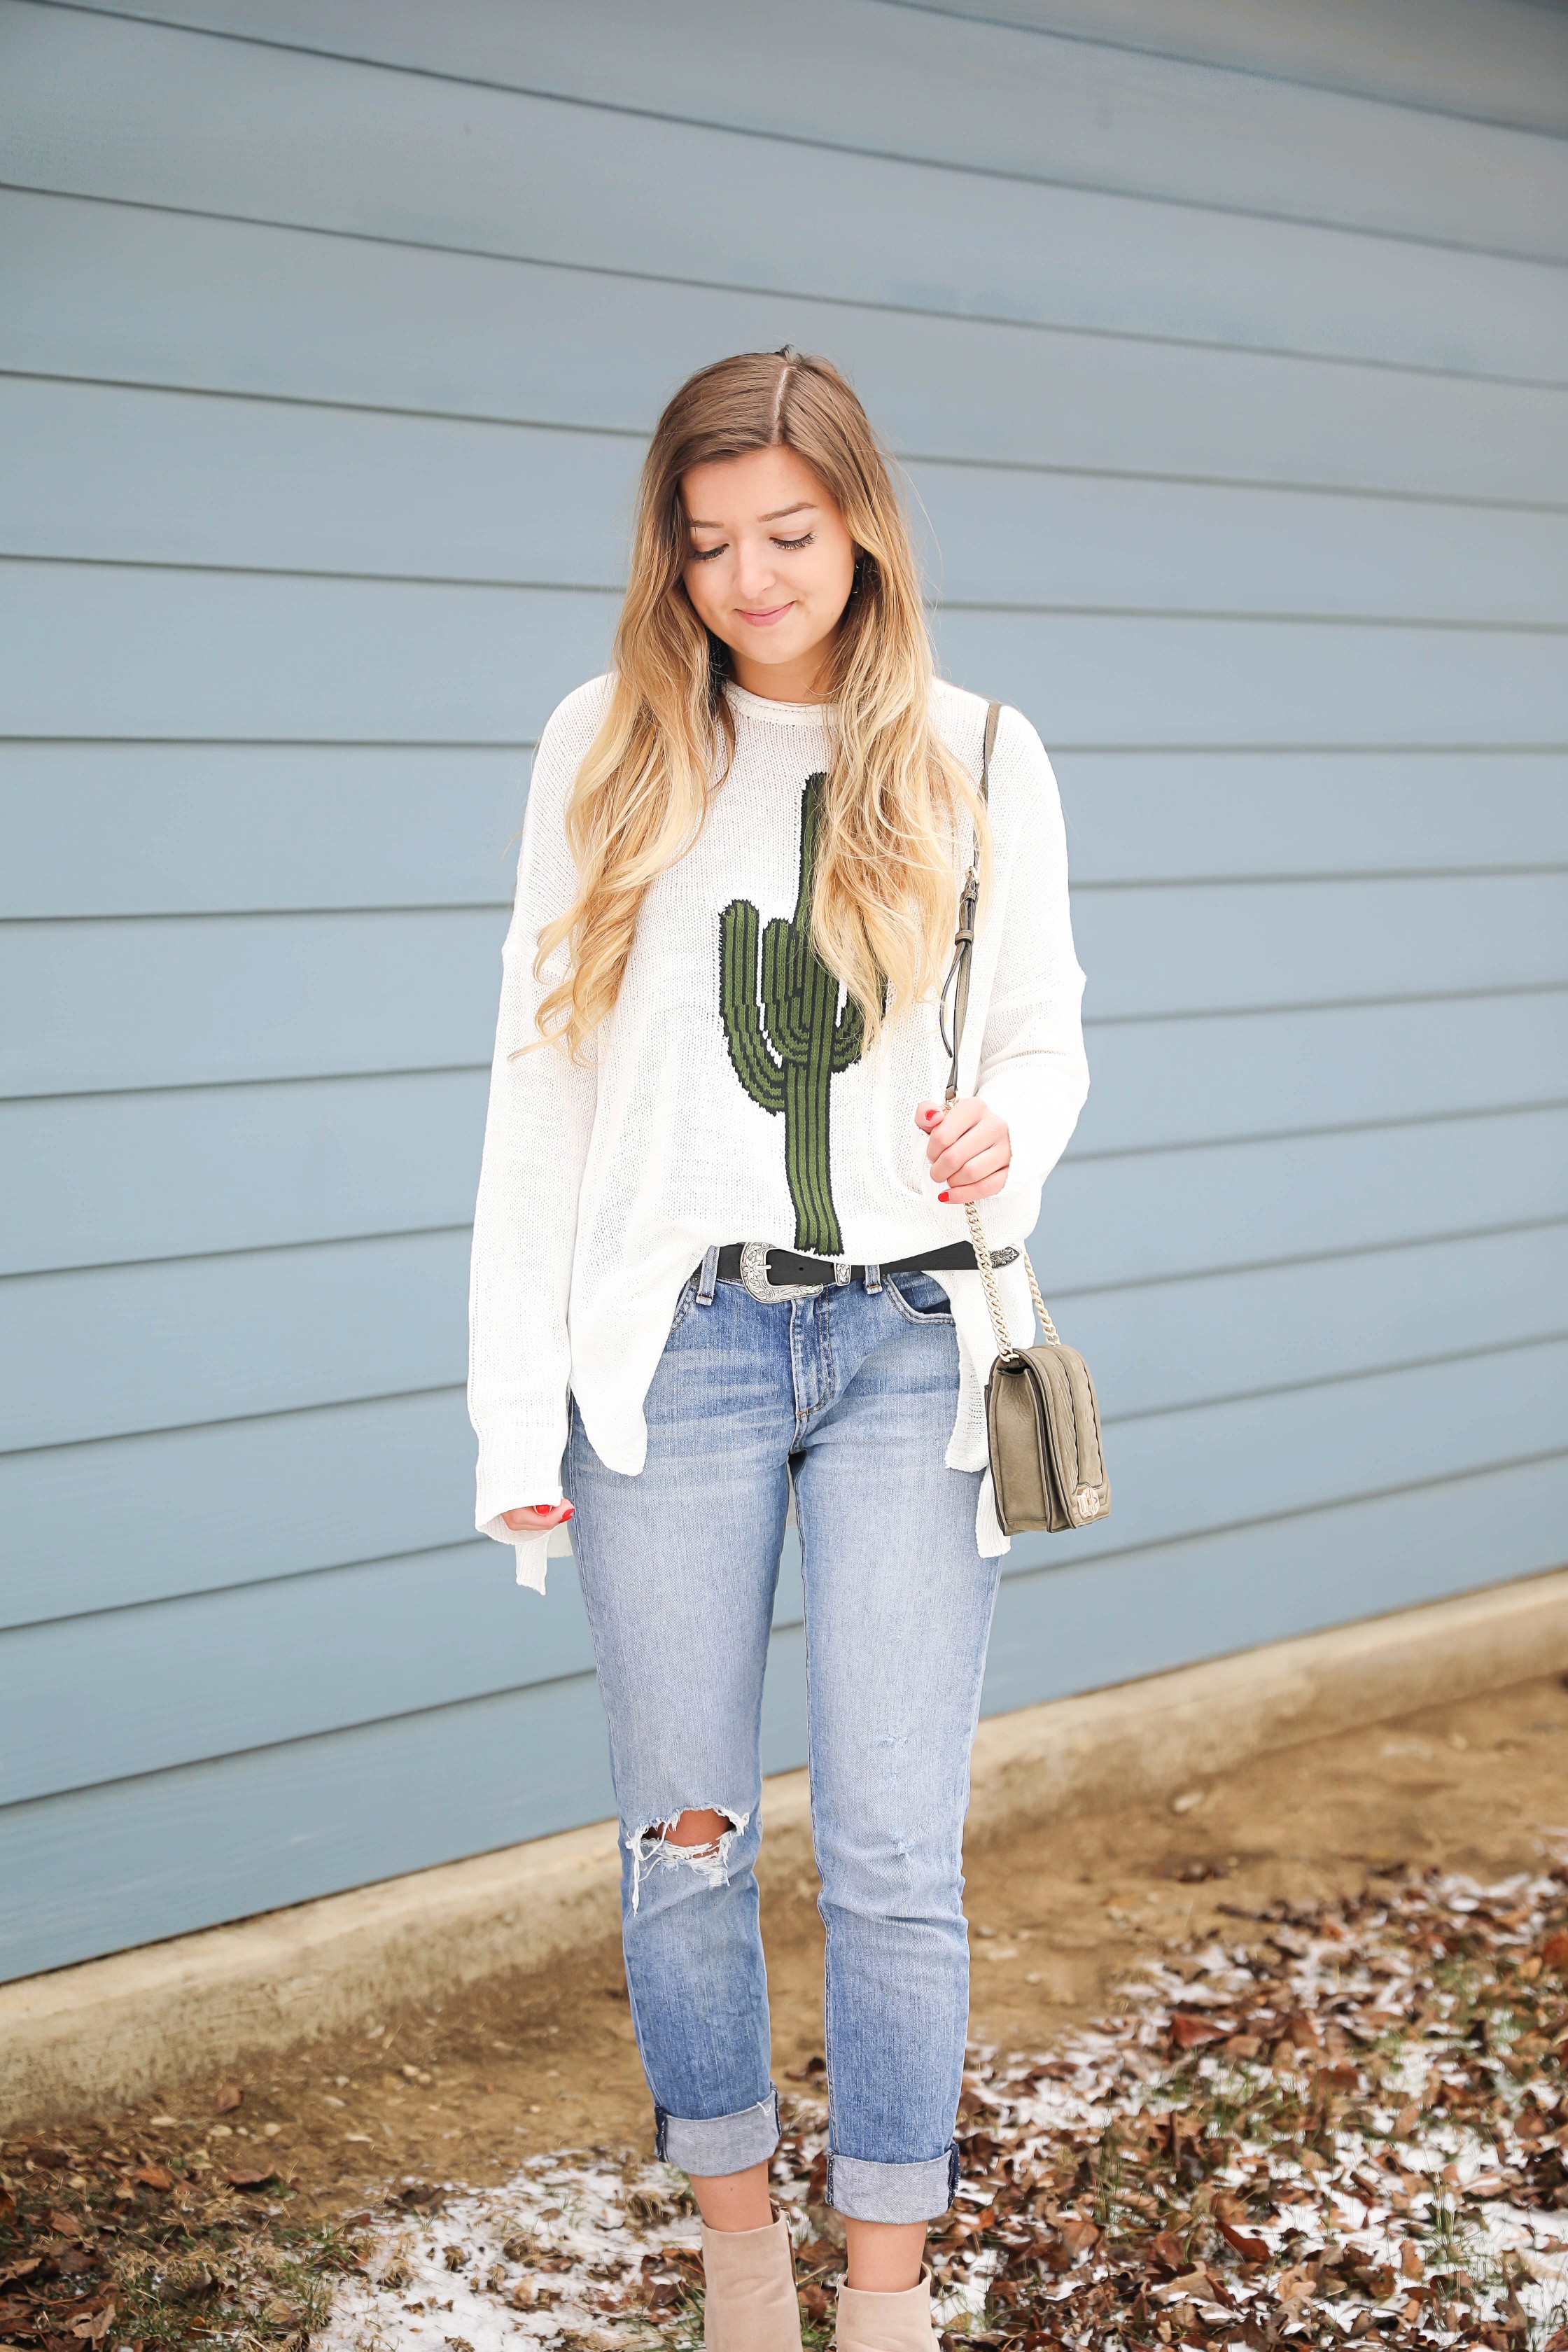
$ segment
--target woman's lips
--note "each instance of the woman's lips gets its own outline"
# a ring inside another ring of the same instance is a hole
[[[765,627],[775,624],[785,616],[793,608],[793,600],[775,607],[760,610],[740,610],[738,616],[750,625]]]

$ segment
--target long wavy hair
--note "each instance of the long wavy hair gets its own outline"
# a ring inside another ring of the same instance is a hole
[[[917,566],[889,466],[855,391],[829,362],[785,348],[778,353],[741,353],[699,371],[679,389],[658,421],[641,476],[628,584],[616,632],[609,705],[569,793],[564,824],[581,883],[574,903],[540,934],[535,971],[565,942],[566,971],[539,1006],[539,1035],[575,1054],[616,1002],[645,892],[696,840],[733,753],[736,729],[723,689],[728,651],[697,616],[683,583],[691,543],[680,484],[690,468],[777,446],[795,451],[836,502],[857,549],[854,587],[826,655],[823,681],[832,747],[814,861],[811,924],[817,952],[861,1011],[868,1050],[888,1011],[931,993],[953,934],[956,844],[976,831],[986,861],[990,837],[976,790],[931,723],[930,689],[933,670]]]

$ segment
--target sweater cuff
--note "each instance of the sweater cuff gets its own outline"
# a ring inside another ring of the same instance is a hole
[[[511,1429],[480,1436],[476,1481],[476,1525],[480,1531],[505,1544],[516,1542],[515,1532],[505,1525],[501,1516],[506,1510],[552,1505],[563,1498],[562,1475],[565,1436],[564,1428],[546,1441],[529,1429]]]

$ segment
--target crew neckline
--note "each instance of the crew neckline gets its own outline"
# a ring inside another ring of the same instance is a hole
[[[761,697],[742,688],[731,678],[724,681],[724,694],[737,711],[769,724],[825,724],[835,708],[831,703],[820,702],[798,703]]]

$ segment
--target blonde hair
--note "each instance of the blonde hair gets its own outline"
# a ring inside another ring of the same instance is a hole
[[[734,750],[734,721],[723,691],[726,649],[709,633],[689,600],[682,577],[691,547],[680,482],[690,468],[777,446],[795,451],[830,493],[858,549],[854,587],[826,659],[832,745],[813,864],[811,928],[817,952],[861,1012],[868,1049],[889,1004],[910,1004],[932,991],[955,924],[955,841],[975,828],[985,858],[990,838],[975,787],[934,729],[930,712],[932,662],[916,563],[890,470],[856,393],[830,362],[785,349],[778,353],[742,353],[699,371],[679,388],[660,416],[642,470],[628,585],[616,630],[609,706],[568,796],[564,824],[581,882],[574,904],[540,933],[535,975],[563,941],[569,949],[566,973],[539,1006],[539,1034],[575,1053],[616,1003],[647,888],[695,842]]]

